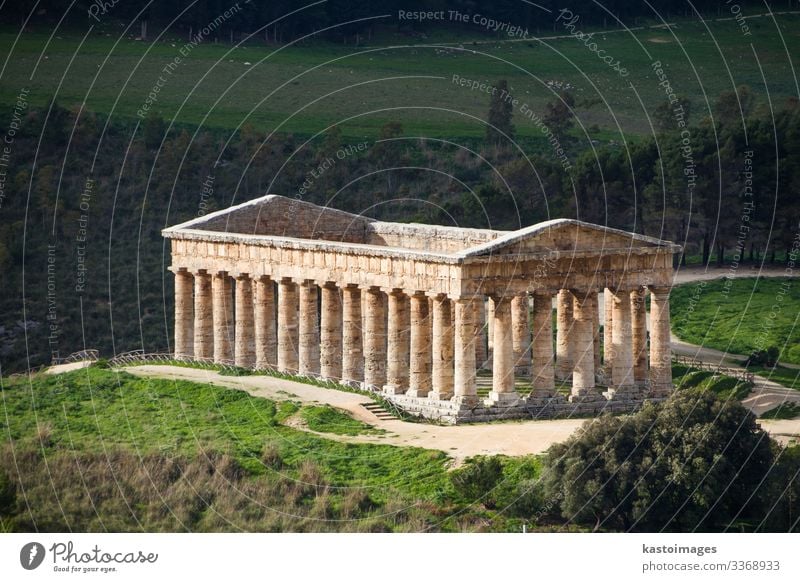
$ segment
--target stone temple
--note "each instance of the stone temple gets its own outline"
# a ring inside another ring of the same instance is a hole
[[[673,255],[681,248],[670,242],[575,220],[556,219],[513,231],[477,229],[384,222],[280,196],[270,195],[163,230],[163,235],[171,241],[171,270],[175,276],[174,357],[208,361],[325,379],[377,392],[412,414],[448,422],[482,421],[497,418],[538,418],[634,409],[647,399],[660,400],[672,392],[669,307]],[[650,306],[648,335],[647,298]]]

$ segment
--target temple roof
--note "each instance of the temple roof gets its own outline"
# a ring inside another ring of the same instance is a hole
[[[326,246],[340,250],[347,248],[355,252],[359,248],[391,254],[412,254],[461,261],[501,255],[513,256],[644,253],[679,252],[680,246],[670,242],[613,228],[570,219],[554,219],[513,231],[387,222],[278,195],[269,195],[203,216],[163,230],[162,234],[168,238],[197,238],[213,240],[236,240],[277,245],[304,246],[313,241],[313,247]]]

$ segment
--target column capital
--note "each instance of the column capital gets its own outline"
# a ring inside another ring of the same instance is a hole
[[[333,281],[317,281],[317,285],[321,288],[325,288],[330,289],[336,288],[339,286]]]
[[[250,273],[246,272],[240,272],[235,275],[235,279],[238,281],[239,280],[251,279]]]
[[[669,296],[671,292],[671,287],[651,286],[647,286],[651,294],[660,298],[664,298]]]
[[[291,277],[282,277],[279,279],[279,283],[283,284],[284,283],[293,283],[295,282],[293,278]]]

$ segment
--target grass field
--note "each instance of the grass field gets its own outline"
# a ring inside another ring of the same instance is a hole
[[[717,280],[677,286],[672,291],[670,305],[672,330],[682,340],[735,354],[749,355],[752,351],[774,346],[781,350],[780,361],[789,363],[800,364],[800,284],[797,279],[743,278],[731,281]]]
[[[406,134],[436,137],[482,137],[483,125],[470,117],[485,118],[489,95],[454,84],[453,75],[485,82],[508,79],[513,94],[534,111],[542,114],[544,104],[555,96],[546,83],[567,83],[576,89],[579,119],[594,139],[619,139],[618,126],[630,137],[651,131],[639,99],[650,112],[665,99],[650,65],[656,59],[665,64],[676,91],[694,101],[693,116],[700,117],[719,92],[746,83],[764,97],[766,80],[774,103],[796,93],[787,56],[800,50],[800,19],[795,15],[776,16],[786,47],[770,18],[748,19],[758,60],[742,46],[742,36],[733,21],[678,21],[671,30],[648,28],[596,34],[595,38],[608,53],[621,60],[631,74],[624,80],[573,38],[547,39],[564,31],[543,33],[546,39],[510,42],[461,41],[450,45],[423,44],[350,48],[321,42],[283,48],[251,44],[237,48],[209,42],[195,47],[165,79],[152,109],[160,115],[181,123],[231,129],[246,121],[263,130],[272,129],[309,135],[338,122],[348,137],[374,137],[378,128],[390,120],[401,120]],[[17,41],[15,28],[0,28],[0,54],[11,55],[0,84],[0,100],[12,103],[22,88],[30,89],[30,105],[45,105],[58,89],[57,100],[66,107],[84,102],[91,111],[134,118],[167,64],[173,61],[186,41],[171,34],[150,43],[94,33],[83,42],[83,32],[60,30],[50,39],[46,31],[28,30]],[[517,134],[524,137],[539,134],[539,128],[516,111]]]
[[[673,374],[673,381],[678,390],[695,388],[699,390],[713,392],[718,396],[726,400],[731,399],[740,400],[746,398],[751,391],[752,385],[732,377],[713,373],[709,371],[690,368],[682,365],[674,364],[672,368]]]
[[[349,434],[375,431],[335,409],[252,397],[244,392],[202,384],[141,378],[92,367],[56,376],[38,375],[3,380],[0,426],[7,442],[0,449],[0,529],[26,531],[64,531],[71,528],[83,531],[235,531],[239,529],[266,531],[342,531],[507,530],[515,528],[517,488],[536,476],[540,462],[535,457],[503,459],[503,476],[492,495],[496,508],[490,509],[454,491],[445,453],[415,448],[336,442],[282,425],[285,420],[299,413],[314,431]],[[10,510],[5,501],[10,482],[18,497]]]

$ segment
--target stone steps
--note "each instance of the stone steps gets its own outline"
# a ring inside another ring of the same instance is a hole
[[[363,403],[360,405],[367,410],[372,413],[380,420],[394,420],[395,416],[390,413],[383,408],[379,404],[372,402],[374,403]]]

